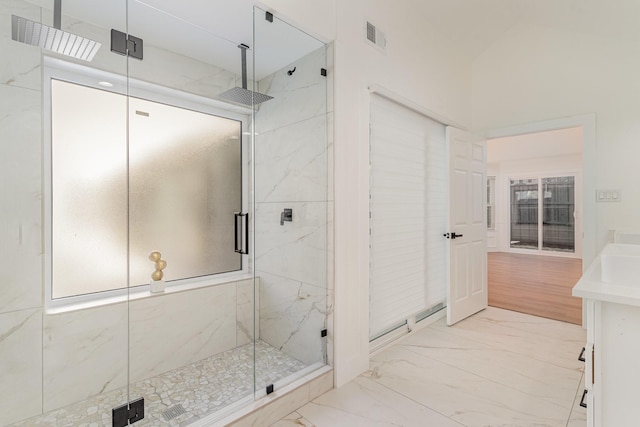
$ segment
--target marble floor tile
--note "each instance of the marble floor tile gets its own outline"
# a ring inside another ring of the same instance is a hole
[[[489,307],[473,317],[477,320],[482,320],[507,327],[518,329],[545,336],[558,339],[584,342],[586,338],[586,330],[578,325],[546,318],[533,316],[518,312],[493,307]]]
[[[584,385],[584,381],[585,379],[583,374],[579,385],[576,393],[574,402],[567,427],[585,427],[587,424],[587,409],[580,406],[580,402],[582,398],[583,392],[585,388]]]
[[[450,327],[442,320],[435,323],[432,327],[439,329],[458,336],[499,348],[512,351],[535,359],[571,369],[579,369],[583,367],[583,363],[578,361],[577,357],[586,340],[586,333],[583,339],[578,339],[574,337],[561,338],[560,336],[552,337],[538,333],[531,332],[525,329],[508,326],[488,321],[474,316]],[[550,330],[562,322],[549,324]]]
[[[338,389],[334,389],[301,408],[297,412],[317,427],[350,426],[360,426],[364,427],[375,426],[421,426],[460,427],[460,424],[388,388],[369,378],[360,377]]]
[[[280,426],[295,425],[332,426],[448,426],[531,427],[542,426],[565,427],[586,427],[586,410],[578,405],[584,388],[584,364],[576,359],[586,339],[585,331],[578,326],[490,307],[485,310],[451,327],[442,319],[402,339],[372,357],[369,370],[340,388],[331,390],[315,399],[275,425]]]
[[[414,353],[401,346],[397,346],[382,353],[371,360],[368,376],[380,384],[397,391],[405,396],[453,419],[467,426],[534,425],[539,426],[564,426],[569,416],[569,406],[535,397],[500,383],[498,379],[490,380],[480,376]]]
[[[582,374],[582,370],[577,368],[571,369],[544,362],[534,358],[501,348],[465,348],[466,340],[462,338],[451,334],[447,336],[440,331],[430,329],[428,334],[420,336],[425,340],[425,344],[416,344],[412,341],[407,343],[401,343],[401,347],[443,363],[455,368],[471,373],[541,399],[546,399],[552,402],[564,402],[568,407],[573,400],[575,395],[575,384],[579,381]]]
[[[301,415],[297,412],[293,412],[286,417],[271,425],[271,427],[314,427],[318,427],[314,425],[314,424],[307,420]]]

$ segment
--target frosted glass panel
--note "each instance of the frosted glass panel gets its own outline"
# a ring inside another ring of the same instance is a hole
[[[241,122],[229,119],[139,99],[130,98],[130,145],[131,285],[148,284],[153,267],[147,256],[156,249],[169,264],[164,271],[165,281],[239,270],[241,266],[241,256],[234,252],[234,211],[241,211]]]
[[[60,81],[52,80],[52,279],[54,284],[51,296],[56,298],[126,287],[127,283],[127,253],[126,134],[126,100],[123,96]]]
[[[52,88],[52,298],[58,298],[148,284],[154,267],[147,255],[154,250],[160,251],[167,264],[163,280],[168,281],[241,270],[241,255],[234,252],[234,213],[242,208],[241,136],[243,127],[240,121],[135,98],[129,98],[129,153],[127,157],[127,96],[71,83],[53,80]],[[127,284],[127,243],[129,247],[130,278]]]

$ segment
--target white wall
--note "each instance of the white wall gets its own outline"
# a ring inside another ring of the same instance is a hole
[[[459,50],[455,43],[442,36],[433,26],[427,25],[421,17],[426,5],[418,0],[403,0],[395,2],[380,0],[356,0],[322,3],[327,10],[335,7],[335,22],[323,13],[324,20],[314,17],[315,1],[270,0],[265,2],[301,26],[302,30],[335,38],[335,141],[335,286],[336,290],[335,363],[336,384],[340,386],[368,368],[369,352],[368,340],[369,260],[368,236],[369,178],[369,86],[380,87],[419,108],[432,111],[434,115],[469,127],[471,120],[471,63]],[[388,48],[384,52],[368,44],[365,38],[365,23],[368,19],[386,34]]]
[[[640,213],[640,188],[635,184],[640,178],[637,159],[640,155],[640,123],[637,119],[640,113],[640,58],[632,53],[639,50],[640,44],[619,39],[587,36],[569,31],[537,27],[529,25],[520,25],[513,28],[476,59],[473,64],[473,128],[477,130],[493,129],[592,113],[597,116],[597,154],[596,167],[584,171],[585,180],[596,178],[598,188],[621,189],[622,203],[597,204],[597,248],[602,247],[607,238],[607,230],[619,228],[637,229],[636,221]]]
[[[368,368],[369,250],[368,246],[369,168],[369,85],[377,85],[418,106],[462,124],[470,124],[469,100],[471,87],[470,65],[446,45],[429,26],[424,25],[418,14],[408,13],[421,7],[418,1],[391,2],[380,0],[359,0],[339,3],[337,9],[336,78],[335,98],[336,124],[335,156],[336,202],[336,384],[339,386]],[[364,32],[365,20],[369,20],[386,33],[387,43],[386,53],[366,43]]]

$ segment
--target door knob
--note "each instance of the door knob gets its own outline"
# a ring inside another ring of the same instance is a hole
[[[455,239],[459,237],[463,237],[463,234],[457,234],[454,232],[450,232],[452,233],[444,233],[446,234],[442,235],[448,239]]]

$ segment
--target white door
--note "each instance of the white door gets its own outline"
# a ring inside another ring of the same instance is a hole
[[[487,239],[486,214],[486,141],[474,135],[452,127],[447,127],[447,141],[449,153],[449,227],[443,236],[448,239],[447,312],[447,324],[451,325],[487,307],[488,303],[487,274],[487,256],[486,243]]]

